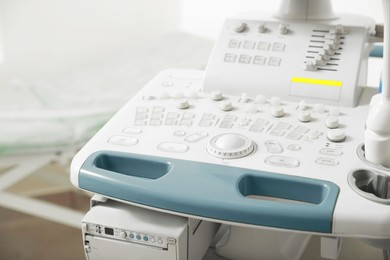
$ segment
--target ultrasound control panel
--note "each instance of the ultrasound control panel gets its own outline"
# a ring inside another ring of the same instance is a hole
[[[379,236],[390,233],[383,225],[383,216],[390,215],[389,199],[385,197],[372,200],[361,195],[362,190],[352,188],[354,181],[361,184],[359,180],[351,180],[350,175],[383,176],[387,171],[367,164],[361,156],[365,121],[367,116],[372,90],[366,88],[356,108],[331,106],[321,103],[310,103],[303,99],[299,102],[291,102],[277,96],[258,95],[252,96],[245,93],[235,96],[218,91],[204,92],[201,87],[205,72],[188,70],[166,70],[157,76],[122,109],[111,120],[79,153],[72,163],[71,180],[75,186],[109,197],[188,215],[256,225],[275,226],[274,219],[281,218],[275,227],[333,234]],[[139,234],[139,242],[151,243],[152,235]],[[301,221],[290,222],[290,213],[295,211]],[[231,211],[231,207],[240,207],[238,216]],[[131,239],[132,230],[126,230],[126,239]],[[262,216],[265,211],[271,218]]]
[[[368,53],[371,47],[368,43],[368,37],[374,33],[374,21],[365,17],[349,15],[343,17],[343,19],[317,22],[279,20],[271,17],[260,19],[255,15],[245,16],[226,20],[215,48],[208,62],[204,86],[206,91],[211,91],[216,89],[223,90],[228,93],[238,95],[243,90],[251,95],[255,95],[261,90],[262,94],[277,95],[289,100],[298,101],[303,98],[313,102],[321,98],[325,104],[348,106],[355,106],[366,80],[367,62]]]
[[[208,63],[206,71],[171,69],[159,73],[110,120],[74,158],[71,168],[71,180],[74,186],[118,200],[178,215],[247,226],[260,226],[304,232],[381,239],[390,237],[390,192],[389,169],[366,162],[364,155],[364,131],[372,97],[376,94],[376,90],[362,87],[370,44],[368,40],[374,23],[370,18],[351,16],[316,24],[299,21],[282,22],[273,18],[259,19],[255,16],[246,16],[227,20]],[[153,234],[139,234],[139,241],[150,244]],[[126,230],[126,239],[131,239],[132,230]]]

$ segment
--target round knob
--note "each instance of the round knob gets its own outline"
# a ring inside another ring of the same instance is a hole
[[[215,101],[219,101],[223,99],[223,97],[222,92],[218,91],[212,91],[210,94],[210,98]]]
[[[286,35],[288,32],[288,25],[284,24],[280,24],[279,27],[279,33],[283,35]]]
[[[250,100],[249,99],[247,95],[247,93],[242,93],[240,97],[240,102],[242,103],[246,103]]]
[[[127,232],[121,231],[119,235],[120,235],[121,238],[126,238],[127,234],[125,233]]]
[[[182,100],[178,100],[176,106],[180,109],[185,109],[189,108],[190,105],[189,104],[188,99],[180,99]]]
[[[247,28],[247,24],[243,22],[238,22],[234,25],[233,30],[234,31],[238,33],[241,33],[242,32]]]
[[[258,32],[261,33],[265,33],[267,29],[265,24],[260,24],[257,29],[258,29]]]
[[[330,141],[337,142],[341,142],[345,140],[346,136],[344,130],[338,129],[332,129],[328,131],[327,137]]]
[[[271,114],[272,116],[277,118],[285,116],[284,115],[284,111],[283,107],[277,106],[276,107],[272,107],[271,110]]]
[[[312,118],[310,112],[308,111],[300,111],[298,115],[298,120],[301,122],[305,123],[310,122]]]
[[[219,135],[212,138],[209,143],[207,147],[208,152],[215,157],[225,159],[232,159],[241,158],[246,156],[253,152],[254,148],[253,142],[248,138],[244,136],[238,134],[232,133],[227,133]]]
[[[219,106],[222,111],[229,111],[233,109],[233,107],[231,101],[227,100],[226,101],[222,101],[220,104],[220,106]]]
[[[298,106],[299,110],[303,111],[307,109],[307,105],[305,100],[302,100],[300,101]]]
[[[337,128],[339,125],[339,121],[337,117],[329,117],[327,118],[325,123],[327,128],[332,129]]]

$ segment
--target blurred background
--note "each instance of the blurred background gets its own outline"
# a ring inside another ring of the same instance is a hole
[[[70,160],[77,150],[139,89],[159,71],[171,67],[181,68],[204,69],[210,52],[225,18],[244,12],[272,13],[277,10],[280,1],[251,0],[72,0],[0,0],[0,259],[84,259],[81,241],[80,220],[89,207],[89,194],[75,190],[69,181],[68,171]],[[383,21],[381,0],[334,0],[335,12],[348,12],[372,16],[379,22]],[[374,70],[370,75],[368,85],[376,86],[379,81],[378,60],[372,60]],[[373,258],[381,253],[363,246],[365,250],[361,257],[368,255]],[[308,254],[312,260],[319,257]]]

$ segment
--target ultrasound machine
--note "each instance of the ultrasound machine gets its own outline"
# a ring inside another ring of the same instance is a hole
[[[390,0],[383,0],[384,26],[376,25],[374,19],[359,15],[334,13],[330,0],[282,0],[278,12],[269,15],[250,13],[226,20],[204,71],[176,69],[163,70],[123,107],[79,152],[72,161],[70,178],[75,187],[96,194],[91,201],[91,208],[82,221],[82,232],[86,259],[185,260],[201,260],[212,243],[218,256],[235,260],[265,259],[300,259],[312,234],[321,237],[321,256],[325,259],[337,259],[343,238],[358,239],[382,250],[384,259],[390,259],[390,139],[389,28]],[[384,38],[382,90],[366,87],[369,54],[383,31]]]

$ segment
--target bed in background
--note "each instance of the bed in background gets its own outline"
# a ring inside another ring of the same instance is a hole
[[[26,82],[18,79],[10,81],[7,85],[2,88],[0,98],[0,170],[0,206],[41,217],[72,226],[79,227],[82,214],[78,212],[22,195],[10,192],[9,188],[48,164],[56,162],[67,168],[70,160],[77,150],[134,94],[158,72],[167,68],[181,68],[204,69],[213,44],[210,40],[183,32],[175,32],[123,50],[116,56],[104,63],[94,65],[58,78],[36,80],[32,82]]]

